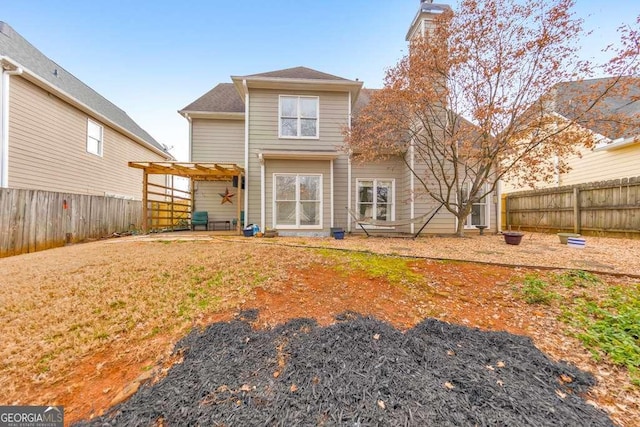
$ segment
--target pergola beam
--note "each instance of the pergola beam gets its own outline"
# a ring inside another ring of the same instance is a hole
[[[193,211],[194,193],[194,181],[226,181],[230,180],[234,177],[238,177],[238,187],[239,199],[242,199],[242,192],[241,185],[244,174],[244,168],[234,163],[203,163],[181,162],[128,162],[129,167],[143,169],[143,215],[144,219],[143,226],[145,233],[148,231],[148,211],[147,206],[149,202],[149,196],[152,192],[148,190],[149,182],[148,175],[156,174],[165,175],[178,176],[190,179],[192,209]],[[241,233],[240,215],[241,211],[240,203],[238,203],[237,211],[238,221],[238,232]]]

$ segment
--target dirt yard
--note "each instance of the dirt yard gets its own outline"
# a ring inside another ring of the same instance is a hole
[[[547,278],[559,273],[553,267],[598,271],[602,283],[583,291],[597,295],[611,285],[629,286],[638,283],[640,270],[640,241],[588,237],[586,249],[575,249],[560,245],[556,236],[528,234],[519,246],[507,246],[500,236],[478,236],[467,238],[433,237],[413,240],[350,237],[343,240],[312,238],[284,238],[266,239],[214,236],[209,233],[185,233],[113,239],[0,259],[0,334],[4,340],[0,352],[0,389],[4,390],[0,404],[64,404],[66,422],[95,417],[136,390],[141,383],[164,373],[177,361],[171,354],[174,344],[194,328],[233,318],[240,310],[259,309],[254,327],[266,329],[298,317],[312,317],[321,325],[331,324],[337,314],[348,310],[373,316],[405,331],[428,317],[485,330],[506,331],[531,337],[538,348],[555,360],[565,360],[592,374],[598,382],[585,398],[606,411],[619,426],[635,426],[640,408],[640,389],[632,385],[627,371],[603,359],[597,363],[559,318],[576,291],[559,289],[564,298],[545,305],[525,303],[518,290],[524,276],[532,274]],[[368,258],[370,252],[397,256]]]

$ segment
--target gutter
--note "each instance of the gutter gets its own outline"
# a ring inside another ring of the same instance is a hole
[[[8,188],[9,147],[9,94],[10,86],[9,84],[11,75],[20,75],[24,72],[22,67],[5,57],[0,57],[1,80],[0,89],[0,179],[0,188]]]

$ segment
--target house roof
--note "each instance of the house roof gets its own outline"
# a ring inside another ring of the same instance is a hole
[[[292,68],[242,76],[232,76],[233,83],[220,83],[190,104],[178,111],[181,115],[198,114],[202,117],[224,118],[244,114],[245,108],[242,94],[244,90],[243,82],[248,82],[249,87],[278,89],[285,88],[313,90],[334,90],[351,91],[354,100],[358,98],[362,82],[347,79],[301,66]]]
[[[68,71],[45,55],[25,39],[8,24],[0,20],[0,58],[5,57],[23,68],[25,72],[35,77],[40,83],[52,88],[69,97],[103,117],[107,122],[123,129],[136,137],[143,142],[164,153],[168,158],[172,158],[164,146],[157,141],[122,110],[81,81]]]
[[[238,93],[233,83],[220,83],[202,96],[183,108],[180,112],[212,112],[235,113],[244,113],[245,109],[243,100]]]
[[[577,119],[591,130],[613,140],[632,137],[640,135],[640,78],[634,77],[623,77],[615,88],[604,94],[602,99],[586,114],[584,114],[585,109],[604,93],[605,89],[612,84],[615,78],[605,78],[559,83],[554,88],[555,93],[553,110],[571,120]]]
[[[300,66],[297,67],[250,75],[244,76],[243,77],[248,79],[257,77],[268,78],[295,79],[325,80],[331,80],[350,81],[347,79],[305,67]]]

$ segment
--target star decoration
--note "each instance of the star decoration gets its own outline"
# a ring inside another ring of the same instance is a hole
[[[233,203],[231,198],[236,195],[234,193],[230,193],[227,186],[225,193],[220,193],[218,194],[222,197],[221,204],[229,203],[231,204]]]

